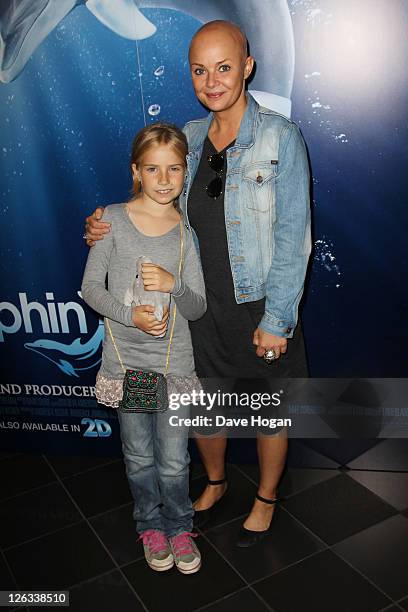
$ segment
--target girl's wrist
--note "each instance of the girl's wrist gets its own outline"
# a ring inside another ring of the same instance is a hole
[[[178,275],[175,280],[175,283],[173,288],[171,292],[174,297],[179,297],[184,293],[185,287],[184,283],[181,278]]]

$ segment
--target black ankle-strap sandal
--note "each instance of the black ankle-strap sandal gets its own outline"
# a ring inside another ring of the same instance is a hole
[[[242,526],[238,534],[238,538],[236,544],[239,548],[247,548],[255,545],[267,536],[271,531],[271,524],[268,529],[261,531],[254,531],[246,529]],[[264,503],[270,505],[278,504],[283,498],[268,499],[263,497],[256,492],[255,498]]]
[[[281,501],[281,498],[276,498],[272,500],[263,497],[257,493],[256,494],[256,499],[266,504],[272,505]]]
[[[199,528],[204,526],[206,524],[216,515],[217,511],[221,508],[224,501],[225,497],[227,491],[225,491],[219,500],[214,503],[210,508],[203,510],[196,510],[194,517],[194,526]],[[213,486],[221,485],[227,482],[227,478],[225,477],[219,480],[213,480],[207,479],[207,484]]]
[[[225,477],[219,480],[212,480],[208,479],[207,482],[207,484],[214,486],[215,486],[223,484],[227,482],[227,478]]]

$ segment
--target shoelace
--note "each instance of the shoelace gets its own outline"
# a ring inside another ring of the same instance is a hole
[[[188,532],[184,532],[171,538],[171,543],[177,556],[180,556],[186,554],[190,554],[193,550],[191,543],[190,538],[197,538],[198,534]]]
[[[155,530],[147,530],[141,534],[137,541],[142,540],[144,545],[146,545],[150,549],[153,554],[160,552],[166,549],[167,545],[167,540],[165,536],[162,532]]]

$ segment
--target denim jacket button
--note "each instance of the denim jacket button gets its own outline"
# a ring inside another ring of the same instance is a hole
[[[286,332],[287,333],[291,333],[292,329],[291,327],[287,327]]]
[[[263,181],[263,176],[259,175],[258,175],[256,179],[257,183],[262,183]]]

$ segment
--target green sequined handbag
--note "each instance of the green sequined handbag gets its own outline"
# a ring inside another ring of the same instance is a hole
[[[171,345],[173,338],[176,316],[176,305],[174,305],[170,334],[166,357],[165,372],[164,374],[149,370],[145,370],[141,368],[125,369],[117,345],[113,336],[109,321],[106,317],[105,320],[119,361],[124,374],[123,387],[123,395],[122,399],[119,403],[119,411],[127,413],[153,413],[166,411],[168,407],[168,403],[167,382],[166,377],[169,366]],[[183,261],[184,246],[182,221],[180,219],[180,256],[178,274],[180,278]]]
[[[128,368],[125,373],[123,384],[123,397],[119,404],[119,409],[123,412],[163,412],[167,410],[168,406],[167,383],[166,379],[164,375],[153,371],[148,371],[140,369],[133,370]]]

